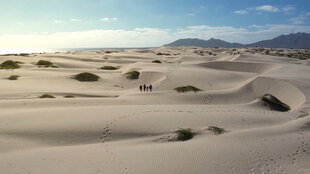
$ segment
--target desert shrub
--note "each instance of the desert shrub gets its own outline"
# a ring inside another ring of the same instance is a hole
[[[309,116],[309,113],[305,112],[303,112],[303,113],[296,118],[296,119],[303,118]]]
[[[58,68],[58,66],[54,65],[52,62],[44,60],[39,60],[36,64],[36,65],[41,66],[47,67]]]
[[[225,129],[214,126],[209,126],[207,130],[211,131],[216,135],[222,134],[228,131],[225,130]]]
[[[155,60],[153,61],[151,62],[153,63],[163,63],[159,60]]]
[[[40,98],[56,98],[53,96],[48,94],[44,94],[39,97]]]
[[[177,139],[180,141],[185,141],[193,138],[195,134],[192,129],[188,128],[186,129],[178,129],[180,130],[176,131],[177,135]]]
[[[164,53],[159,52],[155,55],[164,55]]]
[[[71,95],[65,95],[64,98],[75,98],[75,96]]]
[[[16,69],[20,68],[20,65],[17,65],[20,63],[10,60],[8,60],[0,64],[0,69]]]
[[[7,78],[10,80],[19,80],[17,79],[21,76],[17,75],[11,75],[11,76]]]
[[[195,92],[202,91],[202,90],[193,86],[187,85],[189,86],[184,86],[175,88],[174,90],[175,90],[180,93],[191,92],[191,91]]]
[[[261,100],[262,101],[272,109],[274,110],[281,111],[288,111],[292,108],[286,104],[282,102],[274,96],[270,94],[266,94],[264,95],[260,98]]]
[[[106,55],[107,54],[113,53],[110,51],[105,51]]]
[[[75,79],[79,81],[84,82],[99,81],[98,80],[100,77],[94,74],[86,72],[82,72],[84,73],[80,73],[74,76],[74,80]]]
[[[117,70],[118,68],[119,67],[109,66],[104,66],[99,69],[110,70]]]
[[[20,53],[19,56],[29,56],[31,54],[27,53]]]
[[[126,74],[128,79],[139,79],[139,77],[140,73],[137,71],[132,71],[127,73]]]

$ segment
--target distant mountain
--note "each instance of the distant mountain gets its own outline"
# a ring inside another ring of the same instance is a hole
[[[212,38],[208,40],[194,39],[180,39],[164,46],[169,46],[173,47],[186,46],[208,47],[215,47],[232,48],[253,47],[258,47],[279,48],[285,48],[306,49],[310,49],[310,34],[306,33],[295,33],[297,34],[282,35],[270,40],[266,40],[257,42],[256,43],[248,44],[232,43],[217,39]]]
[[[179,47],[180,46],[189,46],[206,47],[219,47],[230,48],[241,47],[245,47],[241,44],[237,43],[232,43],[228,42],[218,39],[216,39],[212,38],[208,40],[203,40],[195,38],[196,39],[180,39],[169,44],[163,46]]]
[[[247,47],[260,47],[279,48],[289,48],[306,49],[310,49],[310,34],[306,33],[295,33],[297,34],[282,35],[270,40],[266,40],[258,42],[252,44],[248,44]]]

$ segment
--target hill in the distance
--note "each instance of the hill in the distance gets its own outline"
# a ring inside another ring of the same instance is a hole
[[[277,37],[270,40],[259,41],[259,42],[248,44],[232,43],[217,39],[212,38],[208,40],[194,39],[180,39],[164,46],[169,46],[173,47],[186,46],[208,47],[215,47],[232,48],[253,47],[258,47],[279,48],[284,48],[305,49],[310,49],[310,34],[306,33],[297,33],[295,34],[281,35]]]

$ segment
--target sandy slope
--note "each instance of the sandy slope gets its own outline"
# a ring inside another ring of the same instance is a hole
[[[17,56],[0,56],[0,63],[8,59],[24,62],[18,70],[0,70],[0,173],[12,174],[21,173],[49,174],[60,173],[131,173],[136,174],[157,173],[203,173],[234,173],[238,174],[257,173],[310,173],[310,117],[295,119],[304,112],[310,112],[309,102],[310,72],[309,61],[264,55],[245,49],[207,49],[187,47],[175,48],[162,47],[150,50],[112,50],[112,54],[102,51],[44,54],[33,54],[27,57]],[[258,98],[267,93],[274,95],[293,109],[287,113],[270,110]],[[191,128],[198,133],[193,139],[185,142],[174,141],[175,133],[180,128]],[[92,72],[102,77],[98,82],[79,82],[71,77],[80,72]],[[196,93],[177,93],[173,88],[184,85],[192,85],[204,90]],[[60,68],[40,68],[34,64],[40,59],[52,61]],[[151,93],[139,93],[138,85],[152,83],[155,90]],[[221,135],[215,135],[207,129],[209,125],[225,128],[228,132]],[[139,80],[128,80],[124,74],[134,70],[141,72]],[[46,93],[54,95],[56,99],[39,99],[38,96]],[[118,70],[102,70],[98,68],[106,65],[117,66]],[[11,81],[6,78],[12,75],[21,75],[17,81]],[[162,64],[152,63],[153,60],[161,60]],[[65,95],[74,95],[76,98],[64,98]],[[156,55],[163,52],[166,55]]]

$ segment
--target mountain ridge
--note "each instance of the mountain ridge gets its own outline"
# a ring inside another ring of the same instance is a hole
[[[259,41],[254,43],[247,44],[233,43],[218,39],[216,39],[212,38],[208,40],[204,40],[196,38],[189,38],[179,39],[171,43],[164,45],[165,46],[177,47],[182,46],[187,46],[208,47],[213,47],[234,48],[256,47],[280,48],[304,49],[310,49],[310,35],[309,33],[305,33],[297,32],[299,33],[294,33],[286,35],[281,35],[276,37],[272,39]]]

